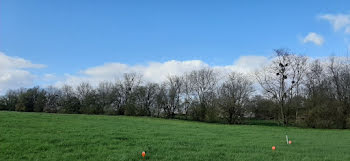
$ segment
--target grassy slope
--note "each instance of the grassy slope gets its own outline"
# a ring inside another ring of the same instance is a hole
[[[113,160],[141,160],[141,152],[146,151],[147,160],[242,160],[249,160],[253,161],[262,160],[270,161],[291,160],[304,161],[319,160],[350,160],[350,130],[325,130],[305,129],[247,125],[236,126],[232,125],[220,125],[195,122],[136,117],[116,116],[65,115],[61,114],[30,113],[0,112],[0,161],[23,160],[44,160],[71,161],[80,160],[84,161]],[[285,144],[285,135],[286,130],[293,142],[290,146]],[[276,145],[276,151],[271,150],[272,145]]]

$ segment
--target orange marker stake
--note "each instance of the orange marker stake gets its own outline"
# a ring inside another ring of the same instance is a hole
[[[143,159],[145,159],[145,156],[146,154],[143,150],[142,155]]]
[[[277,148],[274,146],[272,146],[272,150],[275,150]]]
[[[290,139],[288,143],[291,144],[292,144],[292,141]]]

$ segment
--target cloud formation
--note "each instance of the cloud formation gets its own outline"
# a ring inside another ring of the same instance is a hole
[[[322,36],[316,33],[312,32],[309,32],[311,33],[307,33],[309,34],[305,36],[303,40],[303,43],[314,43],[316,45],[321,46],[324,42],[324,40]]]
[[[350,14],[325,14],[318,17],[325,20],[326,20],[332,25],[335,31],[343,31],[345,33],[350,34]]]
[[[44,68],[45,66],[46,65],[38,64],[34,64],[29,61],[22,58],[8,56],[1,52],[0,53],[0,93],[4,93],[6,90],[11,89],[22,87],[32,86],[33,82],[36,77],[36,76],[31,73],[28,69],[35,68]]]
[[[211,66],[204,62],[200,60],[194,60],[182,61],[172,60],[164,62],[151,62],[146,65],[137,65],[131,66],[126,64],[118,63],[107,63],[103,65],[89,68],[85,70],[80,71],[80,73],[75,75],[69,74],[65,74],[65,81],[58,81],[55,86],[62,86],[63,84],[67,84],[75,86],[82,82],[88,82],[92,84],[92,85],[96,85],[100,82],[105,81],[112,81],[120,80],[123,76],[124,73],[134,72],[142,75],[145,82],[154,82],[159,83],[166,80],[168,76],[173,75],[181,75],[184,73],[203,68],[211,68],[220,73],[224,75],[230,72],[234,71],[247,74],[253,72],[269,61],[267,57],[261,56],[242,56],[231,65],[221,66]]]
[[[3,94],[9,89],[16,89],[22,87],[30,87],[36,85],[40,85],[45,87],[51,84],[60,87],[65,84],[76,86],[82,82],[89,82],[94,86],[103,81],[109,81],[114,82],[122,79],[124,73],[137,73],[141,75],[144,82],[151,82],[160,83],[166,80],[168,76],[175,75],[181,75],[190,71],[205,68],[211,68],[222,75],[225,75],[233,71],[246,74],[252,73],[265,64],[269,62],[269,58],[262,56],[242,56],[231,65],[220,65],[212,66],[200,60],[194,60],[182,61],[172,60],[164,62],[150,62],[144,65],[130,65],[114,62],[88,68],[81,71],[75,74],[66,74],[62,77],[52,73],[44,73],[41,75],[36,75],[31,72],[30,69],[39,69],[47,66],[40,64],[35,64],[28,60],[17,57],[12,57],[0,52],[0,93]],[[39,82],[42,84],[34,84]]]

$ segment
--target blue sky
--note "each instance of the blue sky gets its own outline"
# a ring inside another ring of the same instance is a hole
[[[278,48],[288,48],[295,52],[312,57],[318,57],[334,55],[345,56],[350,43],[350,34],[345,32],[348,23],[337,30],[331,19],[319,18],[327,14],[335,16],[340,14],[346,16],[350,14],[350,1],[330,1],[314,0],[304,1],[300,0],[288,1],[251,1],[206,1],[202,0],[194,1],[187,0],[183,1],[155,1],[151,0],[141,1],[73,0],[58,0],[54,1],[40,0],[21,1],[17,0],[0,0],[0,52],[9,57],[21,58],[34,64],[42,64],[46,66],[42,68],[21,68],[37,78],[32,80],[37,84],[45,83],[40,78],[47,74],[55,75],[56,79],[62,80],[69,75],[80,75],[88,69],[101,66],[110,63],[119,63],[131,66],[149,66],[150,61],[163,63],[171,60],[182,61],[200,60],[211,66],[225,66],[234,64],[243,56],[259,56],[268,57],[272,55],[272,50]],[[316,44],[312,42],[304,43],[304,39],[310,33],[314,33],[322,38],[322,44]]]

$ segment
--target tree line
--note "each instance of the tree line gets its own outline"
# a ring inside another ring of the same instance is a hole
[[[136,116],[146,116],[183,119],[210,122],[219,122],[233,124],[242,124],[246,119],[269,120],[274,120],[284,125],[293,125],[316,128],[340,128],[344,129],[350,127],[350,77],[349,62],[345,59],[331,57],[326,60],[311,60],[306,57],[291,52],[285,49],[277,49],[271,62],[263,67],[253,75],[246,75],[234,72],[224,75],[220,74],[210,67],[191,71],[180,76],[176,75],[167,77],[166,81],[159,83],[144,82],[141,75],[134,73],[125,73],[122,80],[113,82],[101,82],[95,87],[87,82],[82,82],[76,87],[65,85],[59,88],[51,86],[44,88],[36,87],[25,89],[8,90],[6,94],[0,97],[0,110],[34,112],[89,114],[123,115]]]

